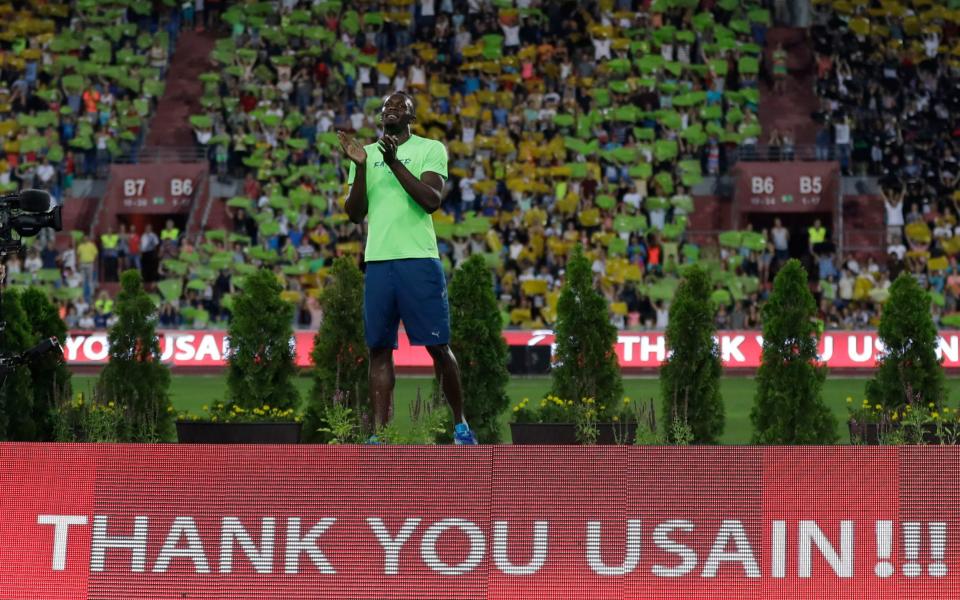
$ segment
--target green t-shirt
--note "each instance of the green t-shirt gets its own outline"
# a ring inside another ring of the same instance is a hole
[[[366,145],[366,175],[368,210],[368,232],[365,251],[365,261],[378,261],[415,258],[440,258],[432,218],[402,187],[394,174],[384,162],[378,144]],[[423,172],[430,171],[447,178],[447,152],[442,142],[412,135],[397,149],[397,157],[415,177],[420,178]],[[355,165],[351,160],[348,183],[352,185],[355,177]]]

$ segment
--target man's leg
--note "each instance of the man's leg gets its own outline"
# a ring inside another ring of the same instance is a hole
[[[369,390],[373,409],[375,430],[386,426],[392,416],[393,398],[395,382],[395,375],[392,348],[370,348]]]
[[[364,303],[363,308],[364,318],[365,340],[370,352],[369,383],[369,391],[373,412],[375,430],[387,425],[392,415],[393,397],[395,382],[393,351],[396,346],[399,321],[396,304],[391,261],[367,263],[364,278]]]
[[[441,385],[442,391],[452,409],[455,423],[461,423],[465,422],[463,407],[462,388],[459,367],[456,359],[449,345],[426,346],[427,350],[433,360],[436,376]]]

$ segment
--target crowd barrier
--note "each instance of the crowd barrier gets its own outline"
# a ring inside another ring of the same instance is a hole
[[[224,330],[169,330],[159,332],[163,361],[178,368],[217,367],[225,365],[229,342]],[[872,369],[884,349],[876,331],[837,332],[832,330],[823,335],[819,345],[820,358],[828,367],[847,370]],[[623,369],[655,369],[666,359],[668,350],[663,332],[620,332],[615,350]],[[721,331],[715,338],[725,368],[754,368],[759,367],[763,340],[761,331]],[[87,332],[72,331],[63,345],[67,363],[76,366],[89,366],[106,364],[109,348],[106,331]],[[411,346],[403,331],[393,360],[398,368],[432,368],[432,361],[424,348]],[[550,347],[554,342],[553,332],[548,330],[521,331],[506,330],[503,338],[513,347]],[[960,368],[960,331],[941,331],[937,353],[942,357],[944,368]],[[292,342],[296,347],[296,362],[301,367],[310,366],[310,353],[312,349],[314,332],[299,331]]]
[[[957,448],[951,447],[417,447],[82,445],[0,443],[0,597],[7,600],[270,599],[503,599],[654,599],[903,598],[954,599],[960,596]]]

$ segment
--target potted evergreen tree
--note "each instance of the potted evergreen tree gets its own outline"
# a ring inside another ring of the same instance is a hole
[[[268,269],[260,269],[245,278],[242,291],[234,297],[232,316],[228,330],[230,349],[228,355],[227,401],[214,403],[209,410],[210,418],[204,421],[182,418],[176,423],[180,443],[299,443],[301,436],[301,418],[296,413],[301,400],[292,380],[296,375],[295,356],[292,327],[294,306],[281,298],[282,289],[275,275]]]
[[[724,427],[724,408],[720,390],[722,365],[718,347],[714,340],[715,328],[714,307],[711,298],[712,287],[709,274],[698,266],[688,268],[670,306],[666,338],[671,354],[660,370],[660,375],[666,436],[668,442],[675,443],[673,422],[680,421],[689,428],[693,443],[708,444],[718,443]]]
[[[450,285],[449,296],[451,315],[451,346],[459,364],[463,391],[465,416],[480,443],[491,444],[500,442],[501,415],[510,403],[505,390],[510,377],[507,370],[508,348],[502,333],[502,320],[495,296],[491,272],[482,255],[472,255],[455,272]]]
[[[363,417],[369,413],[368,384],[369,357],[364,335],[363,314],[363,275],[352,258],[340,257],[334,261],[330,272],[331,280],[321,295],[323,319],[314,339],[314,346],[311,356],[313,367],[313,387],[304,418],[304,441],[311,443],[325,443],[331,441],[329,411],[336,409],[342,411],[340,421],[347,416],[354,421],[355,442],[363,438],[363,433],[369,434],[369,421]]]
[[[837,441],[836,420],[822,398],[822,388],[827,368],[817,364],[817,348],[820,337],[816,303],[809,289],[806,271],[797,259],[792,259],[777,273],[772,293],[762,310],[763,326],[763,340],[761,364],[756,377],[757,387],[751,417],[754,429],[753,443],[770,445],[832,444]]]
[[[513,444],[632,443],[636,432],[636,423],[622,424],[625,414],[621,373],[616,353],[617,331],[611,321],[607,301],[594,287],[591,263],[578,245],[568,261],[565,280],[557,306],[556,348],[550,393],[532,408],[526,399],[514,408],[511,430]]]
[[[116,436],[119,441],[132,442],[169,442],[173,436],[173,410],[168,393],[170,378],[169,368],[160,361],[161,355],[156,330],[156,306],[144,289],[140,270],[131,269],[121,274],[121,288],[116,300],[114,310],[118,320],[109,332],[109,362],[102,370],[96,384],[94,401],[98,404],[110,408],[118,407],[122,414],[121,429]]]
[[[937,422],[936,415],[943,413],[947,395],[944,372],[941,361],[936,354],[938,339],[937,329],[930,312],[931,298],[910,274],[904,272],[891,284],[889,296],[883,307],[878,333],[885,350],[878,362],[874,377],[865,384],[866,398],[862,406],[852,410],[849,422],[851,440],[868,444],[879,444],[882,438],[893,430],[905,428],[906,439],[914,443],[936,443],[944,425]]]

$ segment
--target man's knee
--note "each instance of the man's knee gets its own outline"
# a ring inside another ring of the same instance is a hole
[[[429,355],[436,361],[441,359],[449,355],[450,353],[449,345],[445,344],[438,345],[426,346],[426,349]]]
[[[389,362],[392,360],[393,352],[393,348],[371,348],[369,349],[371,364],[376,363]]]

